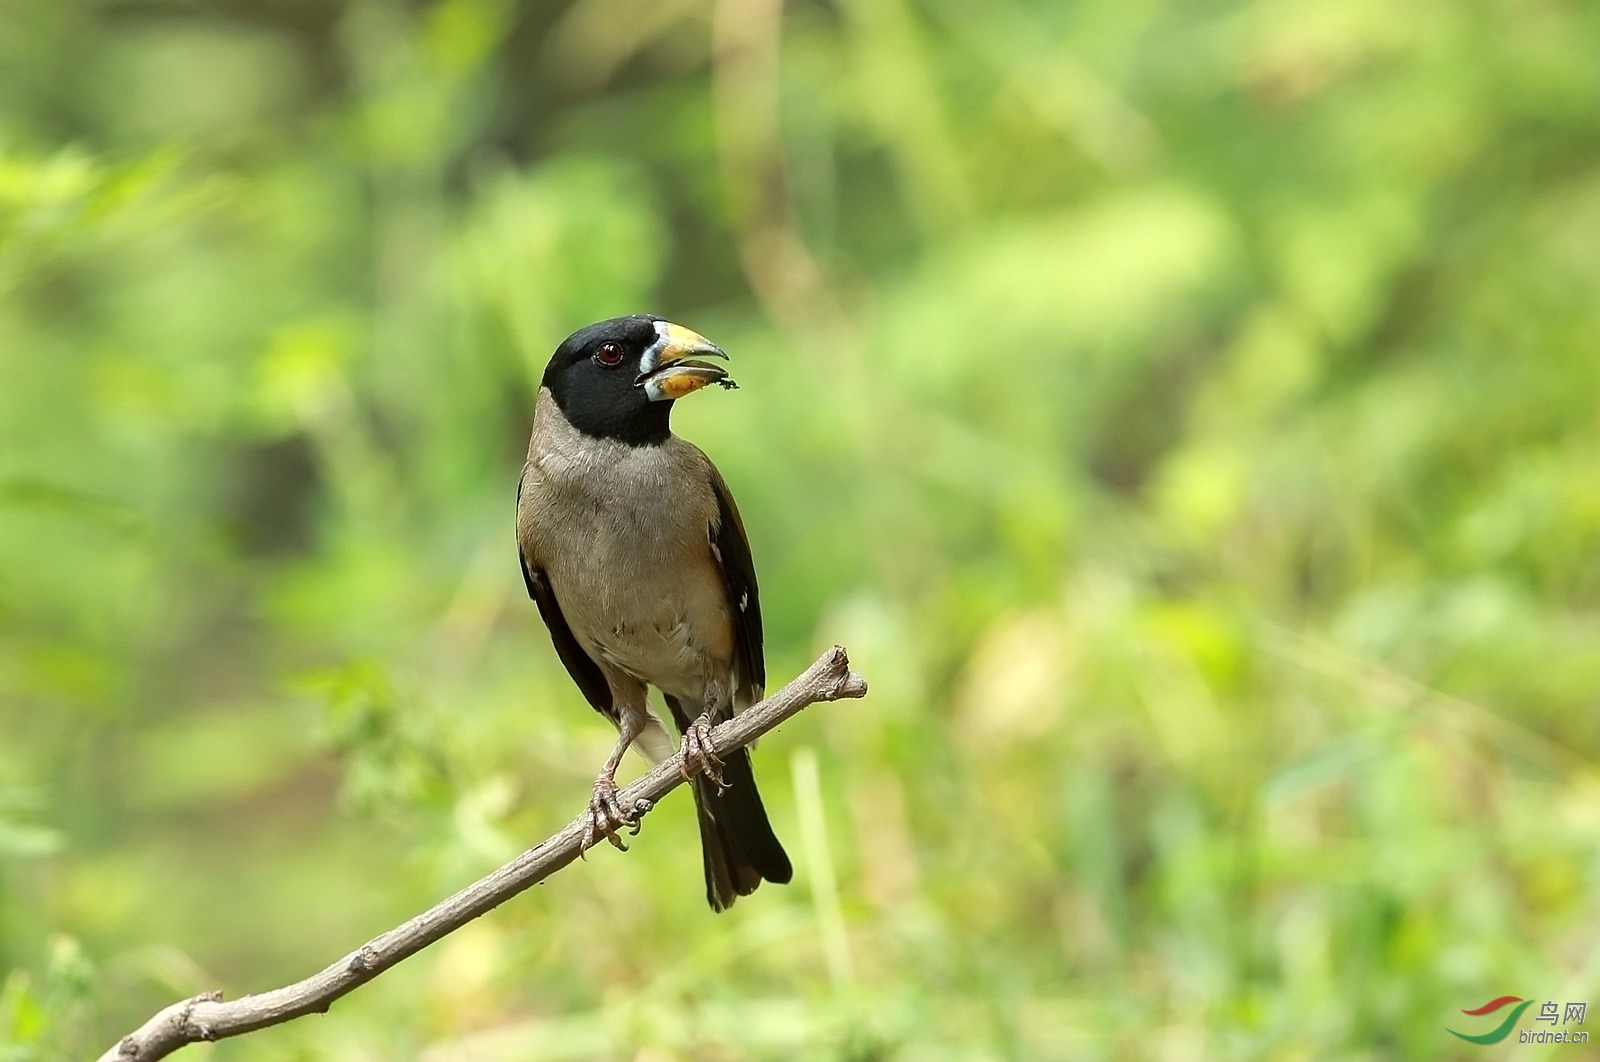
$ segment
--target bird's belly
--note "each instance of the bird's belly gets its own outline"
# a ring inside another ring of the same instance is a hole
[[[704,560],[653,535],[649,541],[621,542],[594,528],[576,548],[553,551],[556,556],[572,560],[547,567],[552,587],[577,640],[600,663],[676,696],[700,702],[709,678],[726,684],[732,656],[732,626],[722,586],[709,562],[709,547],[703,544]]]
[[[704,650],[682,625],[671,627],[619,625],[616,629],[602,632],[588,640],[591,650],[601,661],[643,682],[652,683],[674,694],[698,700],[705,685],[706,660]]]

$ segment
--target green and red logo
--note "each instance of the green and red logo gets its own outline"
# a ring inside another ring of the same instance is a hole
[[[1525,1010],[1532,1005],[1533,1000],[1524,1000],[1520,997],[1507,995],[1496,998],[1477,1008],[1463,1010],[1464,1014],[1475,1016],[1490,1014],[1512,1003],[1518,1004],[1497,1027],[1488,1032],[1474,1035],[1458,1032],[1452,1029],[1446,1030],[1461,1039],[1472,1043],[1486,1045],[1500,1042],[1508,1036]]]
[[[1563,1004],[1555,1000],[1547,1000],[1542,1003],[1534,1020],[1535,1028],[1522,1030],[1519,1035],[1519,1043],[1589,1043],[1588,1031],[1568,1026],[1585,1024],[1588,1003],[1570,1001]],[[1464,1010],[1464,1014],[1475,1016],[1489,1015],[1515,1003],[1513,1008],[1495,1028],[1482,1034],[1469,1034],[1446,1029],[1464,1041],[1482,1045],[1499,1043],[1508,1037],[1522,1015],[1535,1002],[1506,994],[1476,1008]],[[1551,1026],[1545,1029],[1536,1027],[1541,1022]]]

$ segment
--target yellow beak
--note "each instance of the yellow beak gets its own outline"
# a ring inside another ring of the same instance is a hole
[[[696,332],[681,325],[657,321],[655,327],[659,338],[641,356],[641,370],[635,385],[642,387],[651,401],[676,400],[713,383],[728,387],[735,386],[724,369],[691,359],[706,357],[727,358],[726,352]]]

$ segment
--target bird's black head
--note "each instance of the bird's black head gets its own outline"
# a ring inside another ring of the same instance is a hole
[[[669,414],[674,401],[711,383],[733,386],[723,369],[690,359],[707,356],[727,358],[722,351],[699,334],[654,315],[632,315],[595,323],[573,333],[558,347],[547,366],[542,380],[566,419],[577,429],[595,437],[616,439],[634,445],[658,445],[670,437]]]

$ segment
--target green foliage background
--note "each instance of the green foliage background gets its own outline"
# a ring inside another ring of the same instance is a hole
[[[1504,1056],[1445,1034],[1462,1009],[1500,994],[1600,1002],[1600,159],[1596,149],[1600,8],[1573,0],[1076,0],[595,0],[525,5],[506,0],[3,0],[0,42],[0,963],[0,1060],[89,1057],[169,1000],[218,986],[235,995],[301,976],[481,873],[577,813],[612,736],[561,672],[515,569],[511,504],[539,372],[567,330],[616,312],[661,311],[724,344],[743,390],[683,402],[675,424],[716,458],[741,501],[763,579],[771,675],[789,676],[830,641],[846,643],[874,686],[868,701],[813,710],[762,744],[757,769],[799,877],[714,918],[704,907],[692,814],[680,797],[655,812],[629,856],[603,851],[313,1019],[185,1053],[191,1059],[1472,1059]]]

